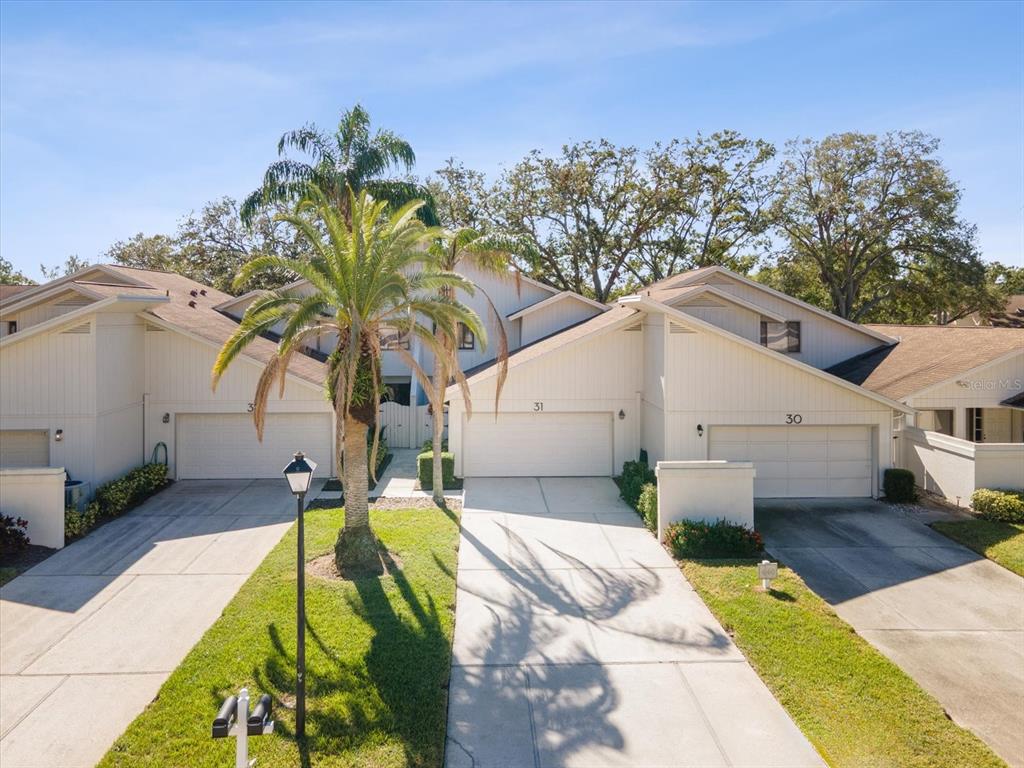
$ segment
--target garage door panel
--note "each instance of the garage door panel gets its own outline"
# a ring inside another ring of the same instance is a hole
[[[468,477],[533,476],[607,476],[612,474],[612,413],[555,412],[551,413],[511,413],[499,415],[498,419],[480,415],[464,422],[463,455],[463,474]]]
[[[753,462],[756,472],[754,491],[757,497],[870,496],[872,492],[873,458],[870,426],[747,426],[712,426],[710,433],[709,458]]]
[[[280,413],[267,415],[262,443],[257,440],[251,414],[179,414],[176,418],[177,433],[176,474],[179,479],[220,479],[277,478],[296,450],[301,450],[318,464],[316,477],[328,477],[332,470],[332,442],[330,413]]]

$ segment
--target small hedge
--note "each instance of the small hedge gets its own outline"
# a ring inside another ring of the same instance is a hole
[[[619,479],[620,495],[632,508],[637,509],[641,494],[645,485],[656,484],[656,476],[654,470],[650,469],[645,461],[629,461],[624,463],[622,473]]]
[[[647,483],[642,488],[636,509],[643,520],[647,528],[652,531],[657,530],[658,510],[658,494],[657,485],[653,483]]]
[[[894,503],[908,503],[918,499],[915,478],[913,472],[906,469],[890,468],[885,470],[883,478],[883,491],[887,500]]]
[[[1024,523],[1024,491],[1008,490],[979,489],[972,494],[971,501],[972,506],[977,514],[984,519],[1000,522],[1013,523]]]
[[[94,501],[81,513],[71,507],[65,510],[65,539],[72,539],[82,536],[102,520],[120,516],[168,484],[167,466],[159,463],[151,463],[135,468],[122,477],[99,486],[96,491]]]
[[[757,532],[739,524],[729,522],[723,519],[713,523],[689,520],[679,521],[668,526],[666,530],[666,541],[676,558],[750,558],[758,556],[763,548],[763,541]]]
[[[421,490],[433,490],[433,451],[422,452],[417,456],[418,476]],[[443,489],[451,489],[457,487],[454,471],[454,453],[444,451],[441,455]]]
[[[0,517],[0,555],[7,556],[12,555],[28,547],[31,542],[26,532],[28,523],[25,519],[5,515]]]

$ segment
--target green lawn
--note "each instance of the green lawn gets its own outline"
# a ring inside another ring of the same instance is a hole
[[[932,527],[939,532],[979,553],[1021,576],[1024,576],[1024,524],[1014,524],[977,519],[963,521],[934,523]]]
[[[960,768],[964,766],[998,766],[1004,764],[977,737],[948,720],[938,702],[858,635],[844,622],[788,568],[781,567],[772,594],[756,592],[756,566],[750,561],[685,561],[682,570],[717,617],[729,631],[758,673],[817,749],[833,767]]]
[[[233,764],[235,739],[211,740],[210,724],[222,699],[247,684],[253,697],[270,692],[275,700],[276,734],[250,740],[250,754],[261,768],[308,766],[439,766],[443,756],[455,596],[455,570],[458,536],[458,518],[437,509],[370,512],[374,530],[401,562],[395,575],[344,582],[307,576],[307,747],[300,749],[293,737],[294,713],[280,702],[294,692],[295,606],[295,530],[294,526],[237,594],[222,615],[161,688],[159,696],[113,745],[100,766],[158,766],[162,768],[220,768]],[[320,509],[306,514],[306,540],[308,560],[331,551],[344,514],[340,509]]]
[[[19,572],[15,567],[0,567],[0,587],[17,576]]]

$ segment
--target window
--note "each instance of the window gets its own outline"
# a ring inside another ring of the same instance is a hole
[[[801,349],[800,343],[801,331],[801,325],[799,321],[776,322],[762,321],[760,327],[761,344],[767,348],[786,353],[799,353]]]
[[[471,330],[466,326],[460,322],[458,329],[459,349],[462,350],[471,350],[475,348],[475,336]]]
[[[7,324],[7,330],[8,334],[12,334],[16,333],[17,329],[17,320],[10,320]]]
[[[938,409],[936,410],[923,410],[919,412],[918,425],[922,430],[931,431],[952,436],[953,434],[953,409]]]
[[[384,338],[384,350],[390,350],[401,349],[410,350],[409,334],[399,335],[396,332]]]
[[[982,408],[967,408],[967,435],[969,440],[976,443],[980,443],[985,441],[983,410]]]

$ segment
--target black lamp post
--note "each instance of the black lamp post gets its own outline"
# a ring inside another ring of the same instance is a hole
[[[305,621],[304,598],[304,530],[303,518],[304,500],[316,467],[316,463],[305,458],[303,452],[296,452],[292,462],[287,465],[283,471],[292,492],[297,498],[297,535],[298,539],[297,556],[297,650],[296,735],[297,739],[305,739]]]

